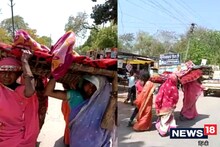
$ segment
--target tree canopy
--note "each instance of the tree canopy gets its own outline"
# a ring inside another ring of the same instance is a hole
[[[17,15],[18,16],[14,16],[14,21],[15,31],[22,29],[28,32],[31,37],[41,44],[46,45],[48,47],[50,47],[52,41],[50,37],[45,36],[41,36],[37,35],[37,30],[29,27],[28,23],[26,23],[22,17]],[[13,41],[12,20],[11,18],[8,18],[4,20],[0,23],[0,32],[1,38],[0,36],[0,41],[6,43],[12,43]]]
[[[18,15],[17,15],[15,16],[14,17],[14,23],[15,31],[17,31],[19,29],[24,29],[24,30],[28,29],[28,23],[26,23],[22,17]],[[0,27],[5,29],[9,35],[13,36],[13,35],[12,19],[11,18],[8,18],[4,20],[0,23]]]
[[[79,53],[85,54],[87,50],[100,50],[106,48],[110,48],[117,47],[117,25],[112,25],[108,27],[101,27],[96,30],[94,29],[90,31],[90,34],[88,38],[84,44],[76,49]]]
[[[91,18],[94,19],[94,23],[97,25],[98,25],[108,22],[113,22],[113,24],[117,24],[117,0],[106,0],[104,4],[98,4],[93,7],[93,11],[91,15]],[[91,1],[95,2],[98,0],[93,0]]]
[[[78,12],[76,16],[74,17],[75,16],[70,16],[67,23],[66,23],[65,27],[65,31],[69,31],[70,30],[74,31],[74,32],[76,35],[77,36],[81,38],[85,38],[87,31],[88,27],[89,29],[89,24],[87,18],[88,20],[88,15],[84,12]]]
[[[188,60],[192,60],[196,64],[201,64],[201,59],[207,59],[208,63],[206,64],[211,64],[220,65],[220,56],[218,56],[220,52],[220,31],[211,30],[204,28],[200,27],[196,27],[193,32],[189,36],[189,31],[185,32],[185,34],[178,35],[173,32],[163,31],[159,32],[154,35],[151,35],[146,32],[138,32],[133,39],[134,34],[124,34],[119,36],[119,50],[125,49],[129,51],[134,53],[138,52],[139,54],[144,55],[151,57],[157,57],[161,54],[173,52],[175,53],[179,53],[181,58],[181,63]],[[187,53],[187,57],[185,60],[186,54]],[[187,52],[188,47],[188,54]]]

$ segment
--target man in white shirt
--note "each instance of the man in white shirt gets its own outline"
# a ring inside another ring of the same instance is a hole
[[[124,103],[128,103],[129,99],[130,100],[132,105],[133,105],[133,103],[136,97],[136,89],[135,85],[136,79],[133,72],[130,72],[128,79],[128,96],[126,100],[125,99]]]

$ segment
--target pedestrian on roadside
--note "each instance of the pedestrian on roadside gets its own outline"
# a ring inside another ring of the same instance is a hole
[[[136,78],[133,71],[132,70],[129,74],[128,81],[128,93],[127,98],[124,102],[124,103],[128,103],[130,100],[131,105],[134,105],[134,103],[133,103],[136,97],[136,88],[135,84],[136,82]]]
[[[148,73],[144,73],[146,74],[141,76],[143,77],[141,78],[144,82],[145,83],[143,88],[141,92],[138,96],[134,103],[135,103],[136,107],[136,109],[133,114],[133,118],[136,112],[137,117],[136,118],[137,120],[134,125],[133,128],[135,131],[145,131],[149,130],[152,124],[152,108],[153,98],[153,94],[155,87],[154,82],[153,84],[150,80],[149,82],[150,74]],[[133,119],[132,117],[131,119]]]
[[[35,81],[28,62],[29,58],[33,55],[28,51],[24,49],[21,58],[21,62],[15,58],[9,57],[4,58],[0,60],[0,95],[1,93],[0,100],[0,147],[35,147],[39,133],[39,129],[38,106],[38,98],[36,94],[35,87]],[[16,82],[21,75],[23,71],[24,85]]]
[[[174,74],[169,74],[169,76],[167,80],[162,84],[156,97],[155,103],[156,113],[158,117],[156,124],[156,128],[161,136],[165,136],[168,135],[170,128],[176,128],[176,122],[174,116],[174,111],[179,98],[178,90],[177,86],[178,82],[178,79],[176,75]]]
[[[145,75],[141,75],[137,82],[136,83],[136,92],[137,98],[135,99],[137,99],[142,91],[145,84],[148,80],[149,78],[149,74]],[[133,124],[133,122],[138,112],[138,108],[135,106],[134,110],[132,114],[128,123],[128,127],[131,127]]]

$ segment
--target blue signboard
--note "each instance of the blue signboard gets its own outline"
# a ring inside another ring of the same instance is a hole
[[[159,64],[160,66],[164,66],[175,65],[179,65],[180,63],[180,55],[178,54],[162,54],[160,55]]]

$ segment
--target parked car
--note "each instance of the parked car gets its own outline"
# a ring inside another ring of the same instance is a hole
[[[202,82],[204,87],[203,94],[204,92],[204,96],[206,96],[210,94],[215,94],[220,93],[220,71],[214,71],[213,78],[208,80],[205,80]]]

